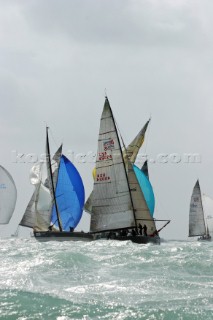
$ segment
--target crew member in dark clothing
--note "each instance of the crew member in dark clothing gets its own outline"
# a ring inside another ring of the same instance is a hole
[[[144,235],[147,236],[147,227],[144,223],[143,231],[144,229]]]
[[[131,234],[132,232],[132,236],[136,236],[136,233],[135,229],[132,229]]]
[[[142,235],[142,229],[143,229],[141,224],[139,223],[138,227],[139,229],[139,234]]]

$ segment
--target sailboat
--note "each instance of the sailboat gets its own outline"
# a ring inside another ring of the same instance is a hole
[[[17,191],[15,183],[10,173],[2,166],[0,166],[0,225],[7,224],[9,223],[15,208],[16,203],[17,199]]]
[[[210,241],[211,237],[209,233],[209,228],[207,222],[207,218],[204,211],[203,198],[201,192],[199,181],[198,179],[193,189],[190,205],[189,220],[189,237],[199,236],[198,240],[204,240]]]
[[[81,232],[74,232],[74,229],[80,221],[82,215],[85,196],[83,183],[79,173],[73,164],[62,153],[62,145],[57,151],[53,158],[54,162],[51,162],[48,132],[48,126],[46,129],[46,179],[42,179],[42,168],[44,163],[37,164],[33,169],[34,176],[32,177],[31,181],[35,186],[35,190],[19,225],[33,228],[33,234],[36,239],[41,241],[56,240],[60,241],[69,240],[78,240],[89,241],[93,240],[93,236],[89,234]]]
[[[147,243],[149,242],[160,243],[160,238],[156,229],[155,221],[150,214],[148,207],[138,181],[132,164],[127,154],[123,154],[119,137],[113,114],[107,96],[106,98],[101,118],[98,142],[98,149],[96,161],[96,173],[92,193],[90,199],[91,219],[90,232],[95,234],[95,238],[112,238],[118,240],[131,240],[138,243]],[[141,225],[146,225],[146,235],[142,235],[141,229],[145,227]]]

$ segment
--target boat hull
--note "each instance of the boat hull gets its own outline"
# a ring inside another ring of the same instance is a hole
[[[202,236],[197,239],[199,241],[211,241],[211,239],[212,241],[211,236]]]
[[[100,239],[107,240],[105,239],[109,240],[126,241],[131,241],[135,243],[142,244],[152,243],[155,244],[160,244],[160,240],[161,241],[159,236],[149,237],[151,236],[138,235],[134,236],[130,235],[124,236],[115,235],[113,234],[109,236],[109,234],[96,234],[95,236],[95,240],[102,240]]]
[[[109,234],[104,233],[100,234],[94,234],[79,232],[67,232],[61,231],[63,232],[55,231],[34,231],[33,234],[36,240],[44,242],[45,241],[84,241],[89,242],[87,241],[102,240],[108,240],[127,241],[131,241],[135,243],[142,244],[152,243],[156,244],[160,244],[160,237],[156,236],[154,237],[139,235],[133,236],[129,235],[127,236],[111,235],[109,238]]]
[[[61,231],[63,232],[53,231],[34,231],[33,234],[36,240],[41,241],[86,241],[86,242],[94,240],[94,239],[93,235],[89,234],[90,233],[76,232],[69,232]]]

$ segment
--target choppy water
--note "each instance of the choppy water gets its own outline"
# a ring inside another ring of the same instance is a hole
[[[87,243],[81,242],[56,242],[40,243],[33,239],[24,239],[13,238],[0,240],[0,319],[55,319],[59,320],[76,319],[99,319],[120,320],[145,319],[156,320],[189,319],[213,320],[213,243],[171,241],[165,242],[160,245],[140,245],[129,242],[109,241],[99,241]]]

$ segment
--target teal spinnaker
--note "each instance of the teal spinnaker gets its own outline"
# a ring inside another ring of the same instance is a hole
[[[142,191],[148,207],[151,215],[153,218],[154,213],[155,203],[155,199],[153,189],[151,184],[149,180],[143,172],[135,165],[133,165],[133,168]]]

